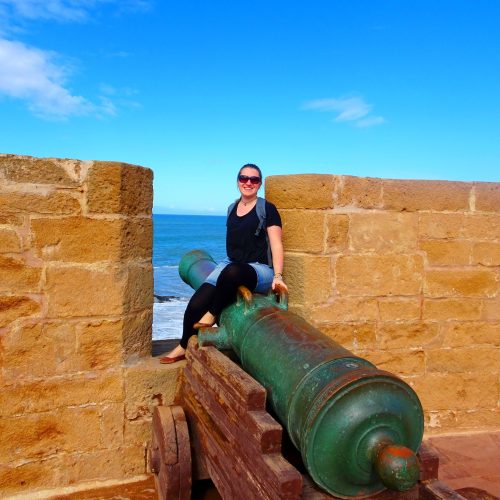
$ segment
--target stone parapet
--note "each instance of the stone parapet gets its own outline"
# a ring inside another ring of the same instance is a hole
[[[285,278],[290,289],[290,307],[333,339],[382,368],[398,374],[415,388],[424,405],[427,434],[437,434],[499,429],[500,357],[500,183],[392,180],[330,175],[286,175],[266,178],[266,197],[278,207],[283,219],[285,258]]]
[[[122,480],[145,473],[145,446],[148,440],[153,406],[173,401],[178,368],[165,367],[151,361],[151,337],[153,290],[152,265],[152,170],[123,163],[36,158],[0,154],[0,497],[40,489],[56,488],[97,480]]]

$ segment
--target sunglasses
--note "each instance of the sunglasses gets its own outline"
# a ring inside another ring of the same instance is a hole
[[[253,184],[255,185],[260,183],[261,182],[261,178],[257,176],[253,176],[239,175],[238,178],[239,182],[244,183],[245,183],[249,181]]]

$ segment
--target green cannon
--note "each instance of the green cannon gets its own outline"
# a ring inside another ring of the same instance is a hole
[[[306,469],[316,484],[331,494],[340,497],[363,497],[373,495],[387,488],[402,491],[409,490],[419,479],[419,468],[416,453],[421,443],[423,432],[423,414],[420,402],[414,391],[395,375],[378,369],[371,363],[355,355],[319,331],[299,316],[288,311],[287,294],[252,295],[247,289],[240,288],[236,302],[224,309],[219,319],[219,327],[200,330],[198,337],[200,345],[214,345],[220,349],[232,349],[238,357],[244,370],[266,388],[270,406],[281,423],[287,430],[292,442],[300,452]],[[215,266],[215,261],[205,252],[196,250],[184,255],[179,266],[180,277],[196,290]]]

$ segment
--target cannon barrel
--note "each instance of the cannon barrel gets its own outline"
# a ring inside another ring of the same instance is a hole
[[[236,302],[224,309],[219,319],[219,327],[200,331],[198,337],[199,345],[215,345],[222,349],[231,348],[239,358],[243,368],[266,388],[269,404],[301,454],[304,464],[313,480],[321,487],[333,495],[341,497],[363,497],[375,494],[386,488],[402,491],[409,489],[418,481],[419,469],[416,454],[423,436],[423,414],[420,402],[414,391],[404,382],[393,374],[378,369],[371,363],[355,355],[319,331],[299,316],[288,311],[287,294],[252,295],[248,290],[240,288]],[[213,259],[205,252],[197,250],[184,255],[179,266],[180,275],[185,282],[196,289],[215,266]]]

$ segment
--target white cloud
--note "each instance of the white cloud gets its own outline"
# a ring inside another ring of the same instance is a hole
[[[385,122],[384,118],[380,116],[370,116],[373,106],[365,102],[363,98],[358,96],[352,97],[328,98],[313,100],[304,104],[303,109],[335,113],[334,121],[339,122],[354,122],[355,126],[362,128],[381,124]]]

